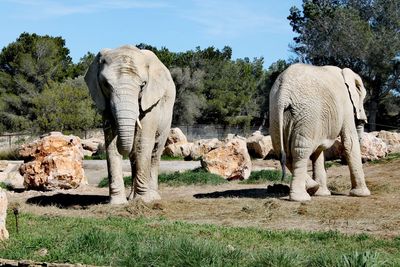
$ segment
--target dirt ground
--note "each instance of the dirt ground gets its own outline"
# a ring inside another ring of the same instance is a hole
[[[116,207],[106,204],[109,189],[99,188],[93,185],[84,186],[74,190],[51,192],[40,192],[30,191],[9,193],[9,208],[18,207],[21,214],[25,212],[58,216],[102,217],[113,216],[121,216],[134,218],[139,216],[150,217],[162,216],[171,220],[179,220],[196,223],[218,224],[227,226],[258,227],[265,229],[300,229],[309,231],[324,230],[336,230],[346,233],[366,233],[388,238],[400,235],[400,160],[396,159],[390,162],[377,164],[369,163],[364,164],[367,184],[372,193],[370,197],[359,198],[348,196],[350,185],[348,166],[333,166],[328,169],[329,188],[334,191],[334,195],[327,197],[313,197],[310,202],[299,203],[288,201],[287,192],[277,196],[267,188],[268,184],[250,185],[240,184],[234,181],[219,186],[190,186],[174,187],[160,186],[162,200],[149,205],[136,202]],[[259,161],[253,161],[253,168],[257,170],[267,168],[280,166],[276,161],[271,160]]]

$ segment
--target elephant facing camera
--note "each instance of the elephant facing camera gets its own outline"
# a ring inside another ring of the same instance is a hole
[[[132,173],[132,187],[128,199],[140,199],[147,203],[161,198],[158,192],[158,171],[160,159],[171,125],[173,108],[175,97],[175,86],[169,71],[152,51],[146,50],[141,50],[133,46],[128,45],[113,49],[104,49],[99,52],[91,64],[85,76],[85,80],[97,108],[102,115],[109,184],[110,204],[123,204],[127,202],[122,171],[122,156],[129,157]]]

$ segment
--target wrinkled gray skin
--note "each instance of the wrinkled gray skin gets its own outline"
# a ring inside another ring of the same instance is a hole
[[[274,150],[279,152],[283,169],[285,164],[292,173],[293,177],[290,187],[290,199],[294,201],[306,201],[311,199],[310,194],[321,195],[330,195],[327,185],[323,151],[331,146],[337,137],[341,136],[346,158],[349,165],[351,180],[351,188],[350,195],[357,196],[369,196],[370,192],[365,183],[360,151],[359,136],[363,131],[363,125],[367,120],[363,106],[366,91],[360,77],[350,69],[342,69],[331,66],[319,67],[301,64],[294,64],[282,73],[275,82],[270,93],[270,132]],[[313,180],[307,173],[307,161],[311,158],[313,168]]]
[[[122,173],[122,155],[129,156],[132,169],[132,189],[128,199],[139,198],[148,203],[161,198],[158,192],[158,171],[160,159],[171,124],[173,107],[175,99],[175,86],[168,70],[152,52],[147,50],[141,50],[133,46],[125,46],[115,49],[104,49],[96,57],[90,66],[85,77],[91,95],[103,117],[103,125],[107,158],[110,198],[110,204],[122,204],[127,202]]]

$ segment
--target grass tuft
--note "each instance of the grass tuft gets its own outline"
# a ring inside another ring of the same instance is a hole
[[[379,254],[375,252],[366,251],[362,253],[355,251],[355,252],[345,255],[342,256],[338,265],[339,266],[349,267],[358,266],[363,266],[374,267],[383,266],[387,262],[385,261],[380,259]]]
[[[184,158],[179,156],[178,156],[162,155],[161,158],[161,160],[166,161],[180,161],[184,160]]]
[[[245,184],[260,184],[268,182],[281,182],[282,180],[282,175],[281,171],[271,170],[262,170],[258,171],[255,171],[251,172],[249,179],[241,181],[240,183]],[[291,176],[286,176],[283,182],[290,182],[291,178]]]
[[[227,183],[225,179],[218,175],[210,173],[201,168],[190,171],[180,172],[176,172],[168,174],[159,174],[159,182],[171,186],[194,185],[217,185]]]
[[[385,157],[378,160],[374,160],[369,163],[373,164],[382,164],[390,162],[397,159],[400,159],[400,153],[393,153],[389,154]]]

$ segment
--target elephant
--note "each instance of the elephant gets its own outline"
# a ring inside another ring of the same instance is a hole
[[[340,135],[344,148],[345,156],[350,170],[351,186],[350,196],[369,196],[370,192],[366,185],[362,166],[359,135],[363,132],[363,126],[367,119],[363,105],[366,94],[366,90],[359,75],[348,68],[341,69],[334,66],[315,66],[298,63],[292,65],[279,75],[272,87],[269,97],[270,133],[273,147],[281,162],[284,178],[286,165],[293,175],[290,185],[289,199],[293,201],[307,201],[312,199],[310,195],[323,196],[331,194],[327,186],[327,176],[324,164],[324,150],[332,146],[336,138]],[[312,162],[312,179],[307,173],[307,163],[310,158]]]
[[[85,81],[89,89],[90,94],[102,116],[107,160],[110,202],[112,204],[123,204],[132,199],[140,199],[147,203],[161,198],[158,191],[158,172],[160,158],[170,130],[176,91],[175,86],[169,71],[157,57],[154,53],[148,50],[142,50],[134,46],[126,45],[115,49],[104,49],[99,52],[89,67],[85,76]],[[127,201],[122,172],[122,156],[129,157],[132,171],[132,187]]]

